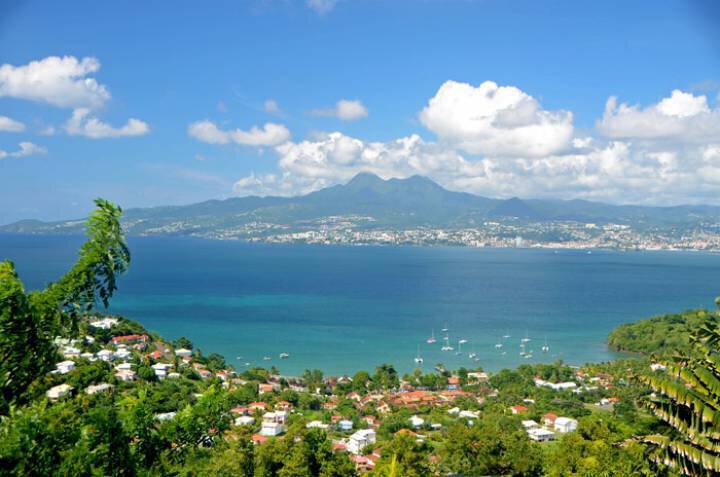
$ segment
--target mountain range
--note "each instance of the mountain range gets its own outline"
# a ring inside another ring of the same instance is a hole
[[[260,197],[254,196],[207,201],[190,205],[127,209],[122,221],[129,235],[191,235],[215,237],[241,237],[246,230],[261,229],[306,230],[344,220],[361,229],[382,228],[403,229],[421,227],[458,228],[479,226],[488,221],[524,223],[560,222],[565,221],[602,224],[612,223],[626,225],[639,229],[660,228],[691,228],[720,222],[720,207],[703,205],[685,205],[669,207],[614,205],[583,200],[507,199],[493,199],[466,193],[447,190],[431,180],[422,176],[384,180],[373,174],[361,173],[348,182],[297,197]],[[0,227],[0,233],[74,234],[83,232],[83,219],[52,222],[24,220]]]

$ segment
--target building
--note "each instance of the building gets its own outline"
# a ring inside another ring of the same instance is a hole
[[[129,382],[134,381],[136,378],[136,372],[130,369],[120,369],[115,373],[115,377],[122,381]]]
[[[87,387],[85,391],[88,395],[92,395],[105,392],[109,392],[113,387],[113,385],[106,383],[100,383],[102,384],[91,385]]]
[[[338,428],[343,431],[349,431],[353,429],[353,422],[349,420],[345,419],[338,421]]]
[[[536,421],[532,420],[524,420],[523,419],[522,424],[526,431],[529,431],[534,429],[538,429],[541,427],[540,426]]]
[[[251,416],[244,415],[240,415],[242,416],[237,417],[234,422],[236,426],[246,425],[250,425],[254,424],[255,420],[255,418]]]
[[[539,428],[535,428],[527,430],[528,437],[532,440],[539,442],[545,442],[550,441],[555,439],[555,434],[553,431],[543,428],[537,427]]]
[[[175,350],[175,352],[176,356],[183,357],[191,357],[192,355],[192,350],[187,349],[183,348],[182,348]]]
[[[553,427],[555,422],[558,417],[556,414],[552,413],[546,413],[543,418],[543,422],[545,426],[552,428]]]
[[[70,395],[74,388],[67,384],[63,384],[52,387],[46,392],[46,396],[52,401],[55,401],[66,397]]]
[[[554,427],[555,431],[562,433],[566,433],[575,431],[578,425],[578,421],[574,419],[565,417],[558,417],[554,423]]]
[[[116,318],[105,318],[103,319],[91,322],[89,324],[92,328],[103,329],[109,330],[119,322]]]
[[[315,428],[317,428],[325,430],[329,428],[329,425],[322,422],[318,420],[314,420],[306,424],[306,428],[310,429]]]
[[[116,336],[112,338],[112,342],[114,345],[127,344],[125,345],[133,344],[146,343],[150,337],[144,334],[130,334],[132,335]]]
[[[56,364],[56,369],[58,373],[62,374],[66,374],[70,372],[74,369],[75,369],[75,362],[71,361],[72,360],[68,360]]]
[[[423,426],[425,422],[424,419],[420,418],[416,414],[409,419],[411,424],[414,428],[419,428]]]
[[[513,415],[514,414],[515,415],[527,412],[528,410],[529,409],[525,406],[519,405],[515,405],[517,406],[513,406],[510,408]]]
[[[284,433],[286,429],[284,425],[277,422],[273,422],[263,421],[260,433],[261,436],[271,437],[280,435]]]
[[[348,451],[356,455],[361,455],[364,448],[375,443],[376,441],[376,434],[374,430],[370,429],[363,429],[365,430],[360,430],[351,435],[346,445]]]

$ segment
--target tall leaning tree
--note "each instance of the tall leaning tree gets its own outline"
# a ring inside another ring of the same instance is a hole
[[[86,227],[87,240],[81,248],[78,259],[69,272],[43,290],[27,292],[19,278],[11,261],[0,261],[0,415],[6,414],[10,404],[24,402],[29,385],[52,368],[56,352],[52,341],[61,331],[74,328],[79,314],[90,310],[100,303],[107,307],[110,299],[117,288],[116,280],[118,275],[126,271],[130,261],[130,255],[120,223],[121,208],[104,199],[96,199],[96,208],[87,220]]]
[[[661,435],[646,436],[644,440],[655,448],[653,455],[656,461],[667,465],[686,475],[695,476],[718,475],[720,470],[720,330],[716,322],[709,322],[692,334],[691,340],[692,348],[688,356],[677,356],[664,372],[656,372],[641,378],[653,391],[646,404],[654,414],[673,428],[669,436]]]

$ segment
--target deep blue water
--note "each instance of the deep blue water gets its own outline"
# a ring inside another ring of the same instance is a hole
[[[476,350],[482,366],[489,370],[561,358],[572,364],[612,359],[616,355],[605,347],[606,334],[617,324],[662,313],[712,305],[720,283],[720,255],[694,252],[633,252],[494,249],[401,247],[363,247],[266,245],[179,238],[133,238],[129,241],[133,256],[130,272],[122,278],[110,311],[128,316],[169,339],[185,335],[205,352],[219,352],[240,369],[242,363],[278,366],[283,373],[296,374],[307,368],[319,368],[329,373],[348,373],[389,362],[404,371],[412,369],[417,345],[429,371],[439,361],[450,367],[474,365],[466,353]],[[74,260],[83,237],[0,236],[0,259],[11,259],[28,288],[37,288],[58,277]],[[453,347],[459,338],[468,339],[461,356],[441,351],[441,330],[447,324]],[[531,339],[527,348],[534,351],[532,359],[520,358],[518,342],[526,333]],[[438,343],[432,346],[424,342],[434,328]],[[290,352],[290,359],[279,361],[279,352]],[[551,352],[540,352],[546,338]],[[501,350],[494,349],[498,340],[505,344]]]

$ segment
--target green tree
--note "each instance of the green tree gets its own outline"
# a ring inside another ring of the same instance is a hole
[[[647,407],[659,418],[675,429],[674,435],[652,435],[644,438],[645,442],[653,444],[656,448],[654,458],[659,462],[666,462],[687,475],[704,475],[720,472],[720,389],[720,357],[718,346],[720,342],[720,331],[716,323],[707,323],[692,335],[691,340],[692,349],[689,355],[678,356],[673,363],[669,364],[665,373],[649,373],[640,377],[654,392],[646,402]]]
[[[78,314],[93,309],[100,301],[106,308],[117,286],[116,277],[127,269],[130,256],[120,224],[121,209],[102,199],[97,199],[95,210],[87,221],[87,231],[88,239],[81,248],[78,260],[68,273],[42,291],[26,293],[11,261],[0,262],[0,394],[0,416],[7,413],[9,404],[25,402],[27,396],[26,391],[32,382],[49,371],[54,361],[55,351],[51,341],[64,327],[75,328]]]

